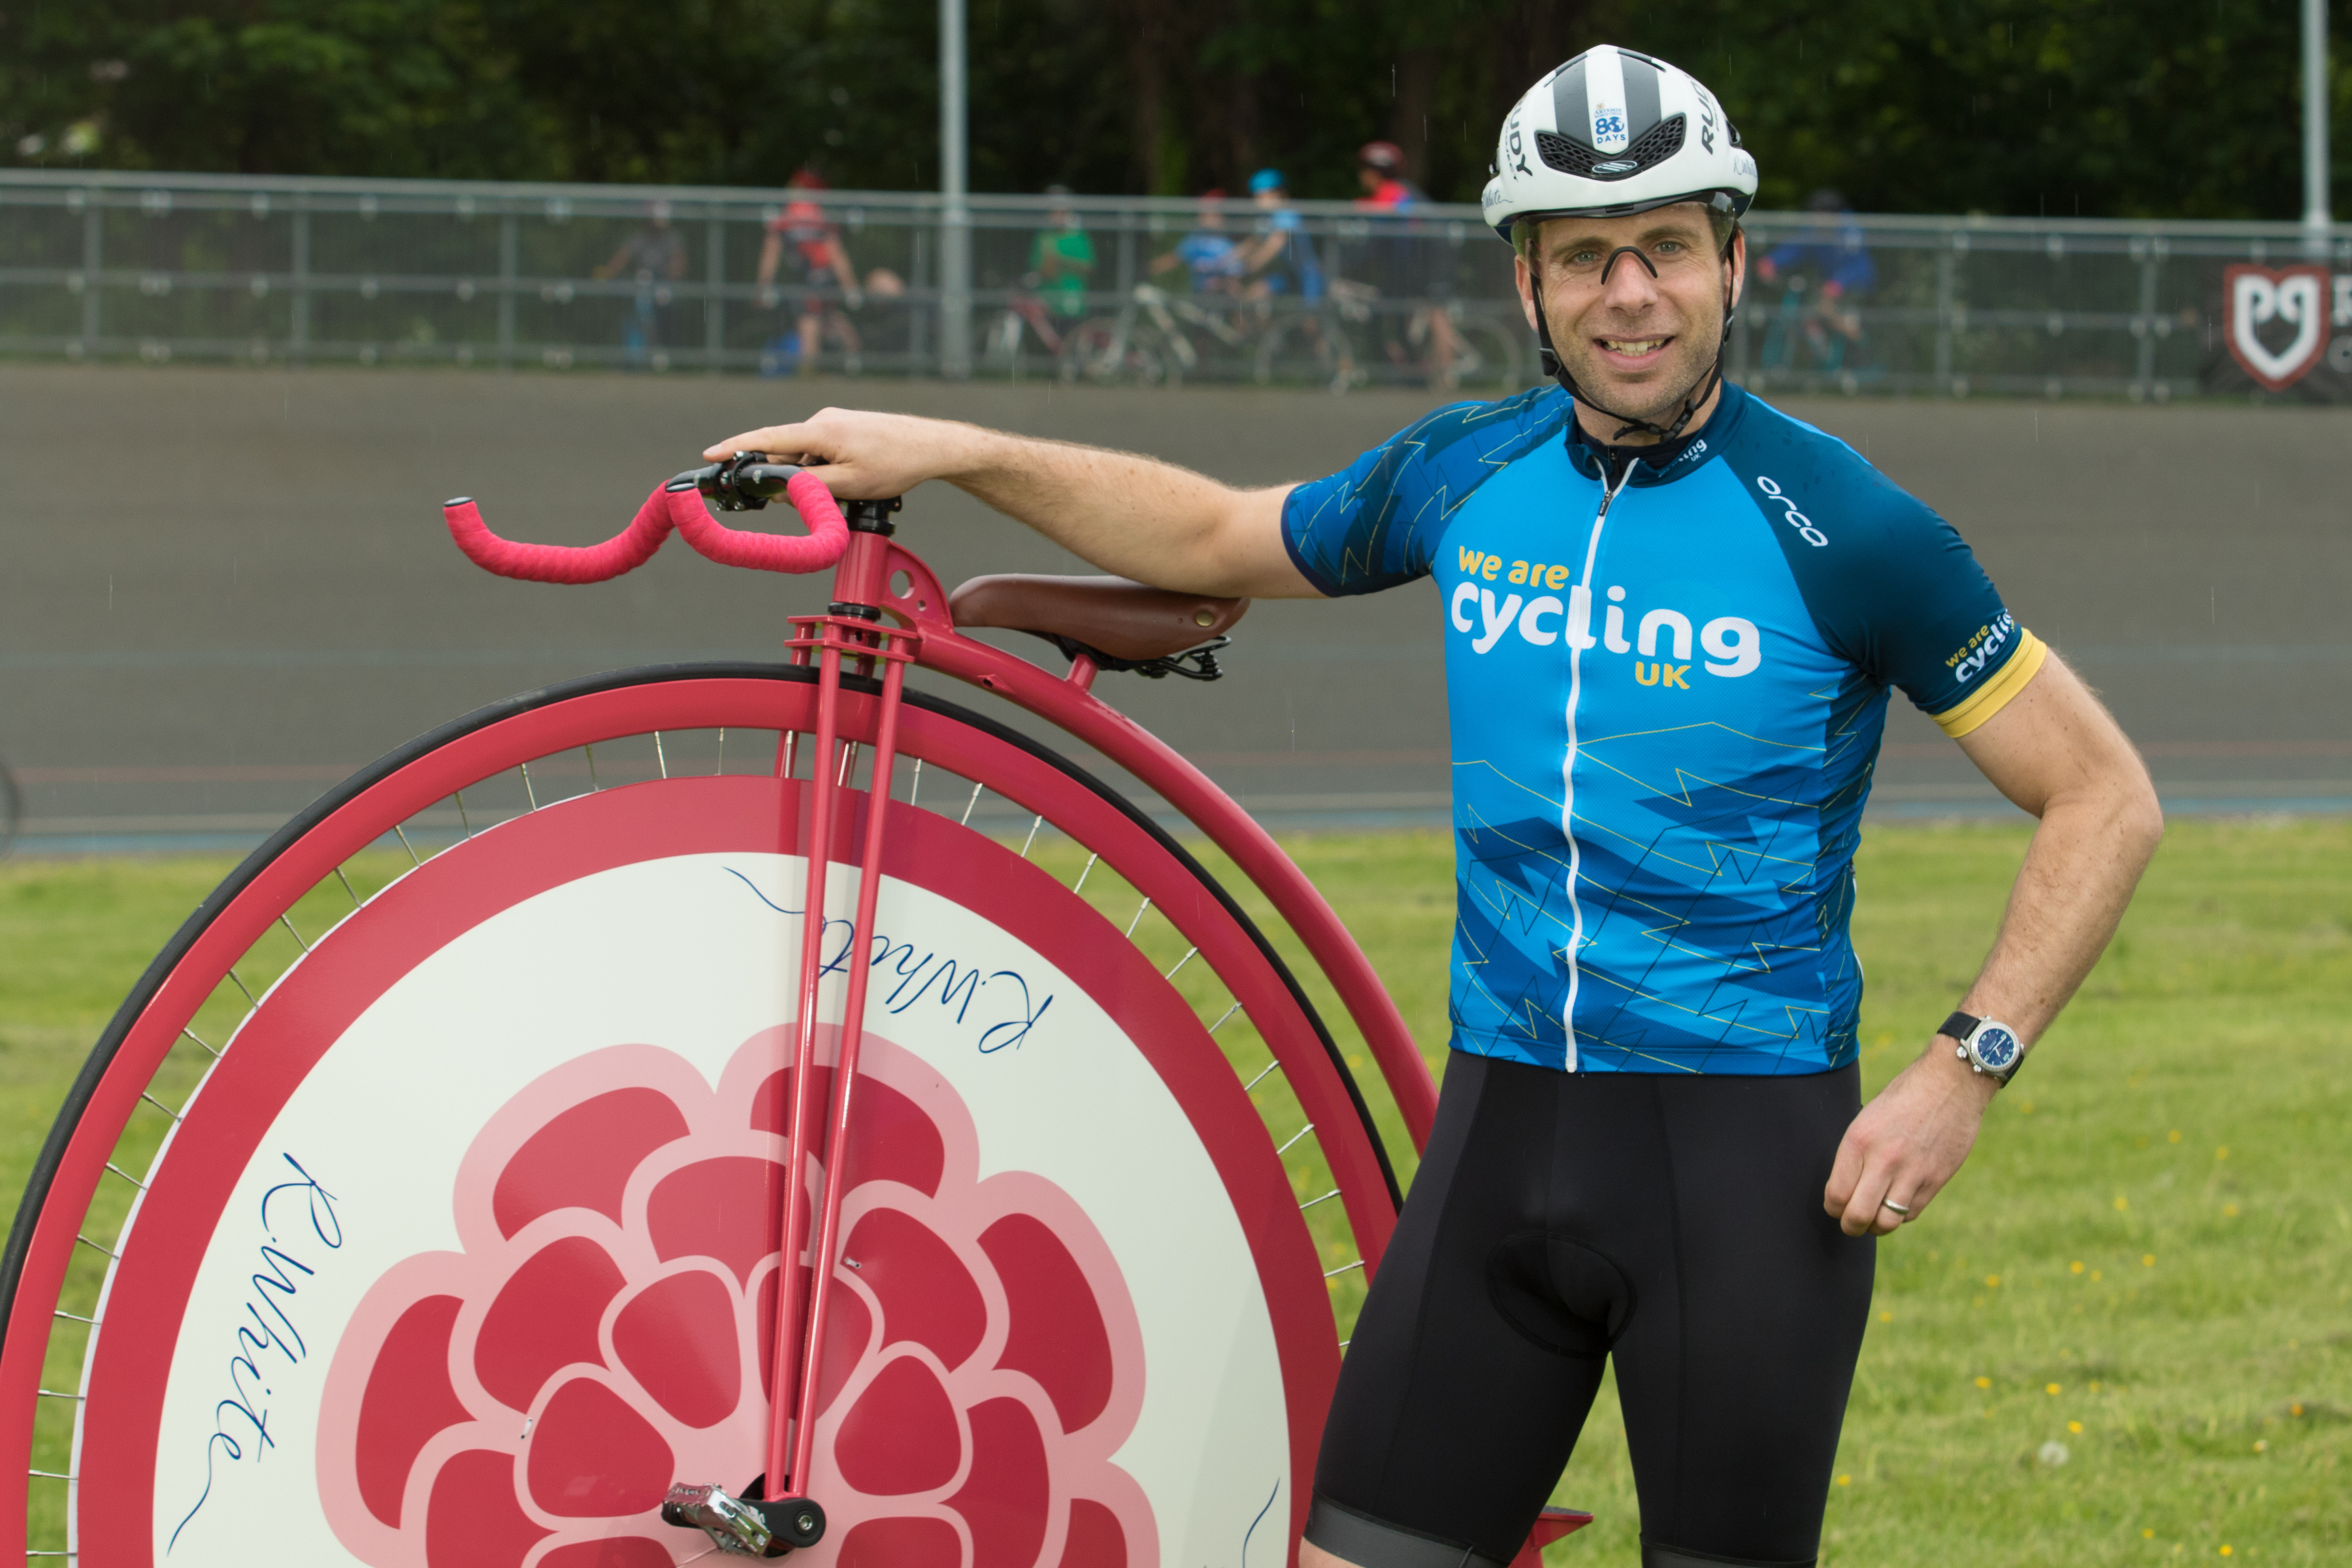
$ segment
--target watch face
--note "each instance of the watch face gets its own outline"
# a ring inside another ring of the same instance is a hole
[[[2017,1037],[2004,1027],[1991,1026],[1979,1030],[1972,1043],[1972,1053],[1985,1068],[1997,1071],[2007,1068],[2018,1059],[2021,1049]]]

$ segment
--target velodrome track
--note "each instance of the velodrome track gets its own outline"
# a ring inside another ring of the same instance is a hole
[[[0,367],[0,749],[26,784],[30,851],[247,845],[348,770],[451,716],[510,692],[625,663],[772,655],[785,610],[810,607],[815,586],[719,569],[675,544],[630,579],[589,589],[514,584],[480,574],[446,541],[436,503],[470,492],[501,532],[574,543],[616,531],[655,481],[693,463],[705,441],[835,402],[934,414],[1160,454],[1239,483],[1324,474],[1431,404],[1428,395],[1117,391],[1022,385],[433,373]],[[2084,670],[2147,753],[2171,811],[2352,810],[2352,410],[1824,400],[1785,405],[1843,437],[1961,527],[2021,617]],[[1106,677],[1100,688],[1277,825],[1442,821],[1446,785],[1436,595],[1425,584],[1365,601],[1256,605],[1216,686]],[[1084,569],[958,492],[932,485],[910,498],[901,533],[951,584],[981,571]],[[1909,815],[2008,813],[1950,745],[1898,698],[1874,808]]]

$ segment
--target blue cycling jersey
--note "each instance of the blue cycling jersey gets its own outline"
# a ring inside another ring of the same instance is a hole
[[[1862,975],[1847,934],[1859,825],[1883,731],[1888,688],[1895,685],[1956,738],[1989,720],[2042,668],[2043,646],[2014,621],[1958,532],[1838,440],[1730,386],[1696,437],[1612,471],[1557,387],[1434,411],[1332,477],[1297,488],[1284,504],[1285,540],[1299,570],[1326,595],[1369,593],[1433,575],[1444,603],[1459,887],[1449,1006],[1455,1048],[1571,1070],[1774,1075],[1820,1072],[1853,1060]]]

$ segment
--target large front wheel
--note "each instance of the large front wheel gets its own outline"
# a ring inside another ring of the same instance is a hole
[[[814,756],[814,685],[797,668],[704,666],[604,678],[516,700],[433,734],[334,792],[247,861],[183,929],[106,1032],[45,1150],[5,1258],[0,1436],[24,1483],[2,1490],[26,1555],[116,1564],[289,1562],[430,1568],[661,1568],[708,1550],[656,1511],[675,1479],[742,1488],[762,1468],[784,1179],[783,1138],[812,771],[856,782],[879,701],[849,682],[838,754]],[[844,1234],[808,1487],[831,1521],[811,1563],[1018,1568],[1286,1562],[1293,1553],[1346,1314],[1394,1218],[1395,1189],[1345,1066],[1274,949],[1206,871],[1145,816],[1075,766],[974,713],[908,696],[871,950],[847,951],[856,871],[836,863],[824,915],[832,1019],[849,965],[872,970],[856,1123],[842,1167]],[[854,862],[861,814],[846,814],[833,858]]]

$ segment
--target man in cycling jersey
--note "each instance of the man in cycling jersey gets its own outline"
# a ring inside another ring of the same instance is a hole
[[[1304,597],[1377,591],[1429,575],[1440,587],[1453,741],[1458,893],[1449,1060],[1434,1131],[1357,1326],[1325,1433],[1301,1568],[1502,1568],[1528,1537],[1613,1358],[1641,1507],[1645,1568],[1812,1563],[1841,1421],[1867,1316],[1875,1237],[1919,1217],[1965,1160],[1988,1104],[2097,959],[2161,830],[2153,791],[2131,745],[2074,672],[2011,615],[1957,532],[1843,444],[1720,381],[1720,355],[1746,260],[1738,226],[1757,171],[1713,95],[1664,61],[1601,46],[1544,78],[1506,121],[1486,215],[1516,247],[1520,294],[1559,387],[1436,410],[1329,479],[1246,492],[1151,459],[903,416],[833,411],[714,445],[803,456],[838,494],[881,497],[944,478],[1113,573],[1193,592]],[[1862,979],[1848,935],[1853,855],[1891,687],[1900,687],[2037,826],[1990,955],[1916,1060],[1862,1106],[1855,1028]]]
[[[1265,167],[1253,175],[1249,184],[1252,199],[1263,214],[1256,235],[1240,249],[1251,290],[1259,297],[1284,296],[1312,303],[1321,300],[1325,291],[1324,276],[1313,237],[1307,234],[1300,213],[1290,204],[1286,180],[1278,170]]]
[[[1189,275],[1192,293],[1238,295],[1242,275],[1246,270],[1241,246],[1225,231],[1222,204],[1227,199],[1225,191],[1213,186],[1200,195],[1197,225],[1169,251],[1151,258],[1149,269],[1155,277],[1182,268]]]

